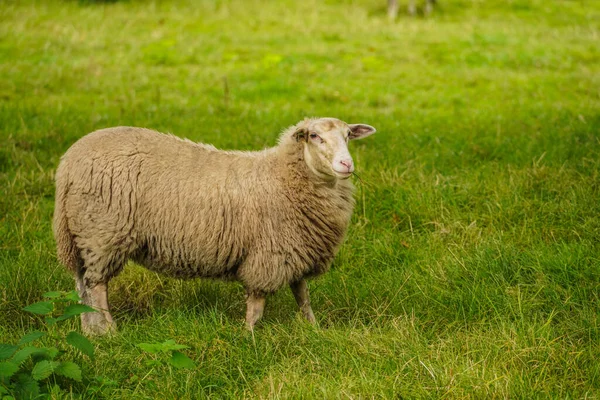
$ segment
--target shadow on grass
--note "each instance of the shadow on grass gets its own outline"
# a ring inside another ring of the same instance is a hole
[[[182,280],[163,276],[146,270],[142,267],[132,264],[128,264],[122,273],[112,281],[109,291],[112,313],[117,319],[124,318],[134,321],[144,319],[174,310],[198,315],[213,312],[222,313],[227,319],[238,320],[243,317],[245,310],[244,291],[239,283],[227,282],[205,279]]]

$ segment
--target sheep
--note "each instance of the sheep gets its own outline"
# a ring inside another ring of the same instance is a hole
[[[398,0],[388,0],[388,16],[391,20],[395,20],[398,14]],[[437,0],[425,0],[425,3],[423,11],[424,15],[429,15],[433,11],[433,7]],[[413,15],[413,16],[417,14],[417,9],[416,0],[409,0],[408,7],[408,11],[409,15]]]
[[[178,278],[217,278],[241,281],[246,293],[246,327],[251,330],[262,316],[267,296],[288,284],[304,317],[314,324],[306,279],[326,272],[344,238],[354,206],[353,185],[348,178],[354,173],[354,164],[347,146],[348,140],[363,138],[376,132],[372,126],[364,124],[349,124],[334,118],[313,118],[302,121],[282,132],[277,146],[256,152],[226,151],[144,128],[118,127],[94,131],[75,142],[62,157],[56,172],[56,196],[53,226],[58,258],[75,276],[76,287],[83,303],[100,311],[82,314],[82,330],[89,335],[115,332],[116,325],[110,313],[108,301],[108,284],[130,259],[150,270]]]

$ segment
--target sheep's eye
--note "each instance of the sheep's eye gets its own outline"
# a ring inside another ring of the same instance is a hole
[[[316,134],[314,133],[312,133],[308,136],[312,139],[316,139],[320,137]]]

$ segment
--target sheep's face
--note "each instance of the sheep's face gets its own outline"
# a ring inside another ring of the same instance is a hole
[[[353,160],[348,150],[348,141],[366,137],[376,132],[374,127],[364,124],[347,124],[340,120],[332,118],[319,118],[321,119],[308,120],[299,125],[295,133],[296,140],[304,142],[304,158],[310,170],[318,176],[326,180],[339,179],[348,179],[354,171]]]

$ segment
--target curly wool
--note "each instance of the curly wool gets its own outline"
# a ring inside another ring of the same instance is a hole
[[[282,134],[278,146],[258,152],[221,151],[211,147],[143,128],[117,127],[94,132],[77,141],[62,158],[56,174],[57,193],[54,224],[59,259],[74,272],[82,274],[88,287],[107,281],[120,272],[127,260],[131,259],[151,270],[180,278],[208,277],[240,280],[249,292],[269,293],[305,277],[325,273],[334,257],[347,229],[353,208],[353,185],[349,180],[317,181],[304,162],[303,143],[292,139],[293,126]]]

